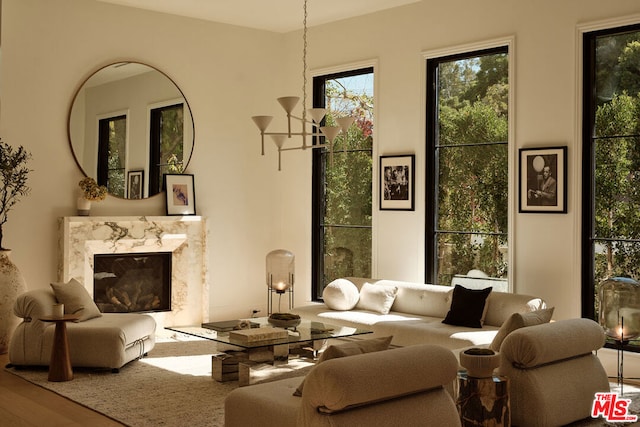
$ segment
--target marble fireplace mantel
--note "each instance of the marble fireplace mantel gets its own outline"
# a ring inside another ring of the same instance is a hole
[[[95,254],[172,252],[172,307],[170,312],[162,312],[152,313],[159,326],[193,325],[208,321],[209,313],[209,294],[206,264],[206,230],[204,218],[199,216],[146,216],[138,217],[128,216],[108,217],[79,216],[58,218],[59,231],[58,280],[66,282],[73,278],[78,279],[93,296],[93,267]]]

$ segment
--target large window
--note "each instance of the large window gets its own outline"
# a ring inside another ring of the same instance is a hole
[[[313,269],[312,292],[314,300],[321,299],[324,287],[335,278],[350,276],[371,277],[372,161],[373,101],[373,69],[368,68],[337,74],[315,77],[313,82],[314,90],[313,102],[315,107],[324,107],[329,111],[325,119],[327,125],[334,125],[337,118],[349,115],[357,117],[347,136],[338,136],[332,156],[326,148],[314,149],[313,164],[313,208],[312,221]]]
[[[640,61],[640,25],[628,27],[585,33],[583,37],[584,78],[583,143],[583,184],[582,305],[583,317],[597,319],[599,309],[597,296],[599,283],[608,276],[624,276],[640,280],[640,76],[638,72]]]
[[[426,283],[445,285],[458,283],[466,285],[493,283],[494,289],[507,289],[508,257],[508,133],[509,67],[507,47],[427,60],[427,112],[426,257]]]
[[[99,132],[98,142],[99,146],[98,150],[97,181],[99,184],[107,187],[110,194],[124,198],[125,169],[126,165],[127,123],[127,115],[112,117],[99,120],[98,124]]]

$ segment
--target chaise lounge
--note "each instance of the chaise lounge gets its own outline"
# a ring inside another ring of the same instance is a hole
[[[149,315],[134,313],[100,313],[88,294],[76,280],[66,284],[52,284],[52,289],[37,289],[29,291],[19,296],[14,305],[14,314],[23,319],[16,329],[10,341],[9,354],[10,364],[16,366],[49,366],[54,336],[55,325],[50,322],[44,322],[39,319],[53,314],[53,305],[66,296],[65,311],[80,315],[80,321],[67,323],[67,331],[71,364],[74,367],[106,368],[116,372],[127,363],[143,356],[155,346],[156,321]]]

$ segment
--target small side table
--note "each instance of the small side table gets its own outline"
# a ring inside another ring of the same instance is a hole
[[[66,322],[74,321],[80,318],[78,315],[68,314],[62,317],[44,316],[40,318],[41,321],[48,322],[55,322],[55,329],[50,361],[49,366],[49,370],[48,381],[57,382],[69,381],[73,379],[73,373],[70,360],[68,339],[67,334]]]
[[[458,392],[457,405],[463,427],[476,426],[502,426],[506,427],[510,426],[511,421],[510,416],[509,383],[508,378],[501,376],[494,376],[486,378],[477,378],[467,376],[467,371],[462,371],[458,373]]]

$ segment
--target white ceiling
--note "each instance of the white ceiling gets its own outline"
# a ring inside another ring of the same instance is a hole
[[[235,25],[278,32],[286,32],[302,28],[303,14],[303,0],[97,0],[103,2],[195,18]],[[421,1],[422,0],[309,0],[307,8],[308,15],[307,23],[309,27],[375,12]]]

